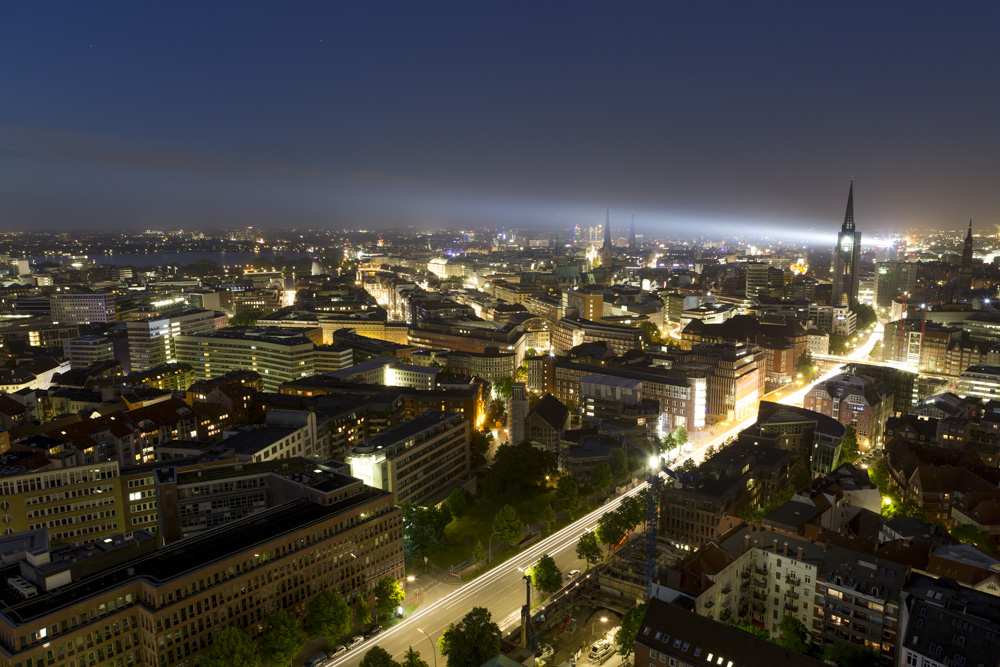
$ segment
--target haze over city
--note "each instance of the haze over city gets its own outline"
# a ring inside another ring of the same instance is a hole
[[[0,2],[0,667],[1000,667],[1000,208],[997,195],[1000,103],[997,3],[219,2]]]
[[[213,228],[231,226],[338,228],[385,227],[545,226],[599,224],[608,205],[623,230],[633,209],[641,233],[677,233],[696,224],[734,233],[742,228],[835,231],[848,179],[854,175],[865,229],[894,232],[910,228],[960,229],[971,214],[988,226],[1000,219],[996,194],[1000,63],[993,31],[1000,13],[993,3],[972,3],[950,12],[937,3],[763,3],[722,5],[649,3],[302,3],[291,9],[262,3],[216,2],[152,6],[121,3],[8,3],[1,8],[0,225],[3,229]]]

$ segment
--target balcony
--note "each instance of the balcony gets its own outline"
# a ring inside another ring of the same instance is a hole
[[[752,595],[753,599],[761,601],[766,601],[767,597],[765,593],[763,593],[755,591]]]
[[[762,578],[754,577],[753,582],[755,586],[762,587],[766,587],[767,583],[766,579]]]
[[[732,591],[732,587],[730,584],[726,584],[725,587],[722,588],[721,593],[724,595],[728,594]]]
[[[794,585],[798,585],[802,584],[801,579],[790,574],[786,576],[785,581],[786,583]]]
[[[801,597],[799,594],[793,590],[787,590],[784,595],[786,599],[797,600]]]
[[[766,566],[764,567],[759,567],[755,565],[753,569],[756,574],[762,575],[766,575],[767,571]]]
[[[740,577],[745,580],[749,578],[750,576],[750,571],[749,569],[745,569],[740,572]]]
[[[799,610],[798,606],[790,602],[786,601],[784,605],[785,610],[796,614]]]

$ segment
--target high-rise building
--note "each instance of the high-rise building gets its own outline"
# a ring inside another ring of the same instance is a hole
[[[768,291],[769,264],[765,262],[748,262],[746,269],[745,294],[747,299],[755,299],[759,296],[766,296]]]
[[[631,222],[629,238],[629,244],[628,248],[630,253],[634,253],[638,251],[638,246],[636,238],[634,213],[633,211]]]
[[[859,259],[861,240],[861,233],[855,230],[853,203],[853,178],[850,187],[845,219],[841,230],[838,235],[837,245],[834,251],[834,273],[831,300],[831,305],[848,305],[853,307],[857,305]]]
[[[151,318],[127,323],[130,365],[132,372],[140,372],[177,361],[174,340],[177,335],[204,333],[214,331],[216,313],[206,310],[196,310],[171,317],[161,318]]]
[[[904,261],[887,261],[879,263],[877,271],[876,298],[876,307],[881,308],[889,308],[895,297],[914,288],[916,279],[916,264]]]

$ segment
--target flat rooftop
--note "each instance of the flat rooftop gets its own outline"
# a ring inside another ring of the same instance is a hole
[[[224,526],[174,543],[147,555],[136,558],[91,576],[23,601],[6,587],[0,593],[0,611],[15,624],[24,624],[65,607],[85,601],[139,579],[144,579],[155,585],[207,568],[213,563],[250,551],[255,547],[337,515],[374,498],[392,495],[382,490],[365,487],[364,492],[330,506],[321,505],[306,499],[295,500]],[[0,577],[16,576],[19,565],[0,570]]]

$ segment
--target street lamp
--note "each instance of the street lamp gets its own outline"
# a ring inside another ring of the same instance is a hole
[[[492,559],[492,554],[491,547],[492,537],[499,534],[498,532],[493,532],[490,537],[488,541],[487,558],[487,564],[491,563]]]
[[[433,642],[428,633],[421,629],[417,628],[418,632],[420,632],[425,635],[425,636],[432,647],[432,654],[434,658],[434,667],[436,667],[436,654],[437,656],[436,648]]]

